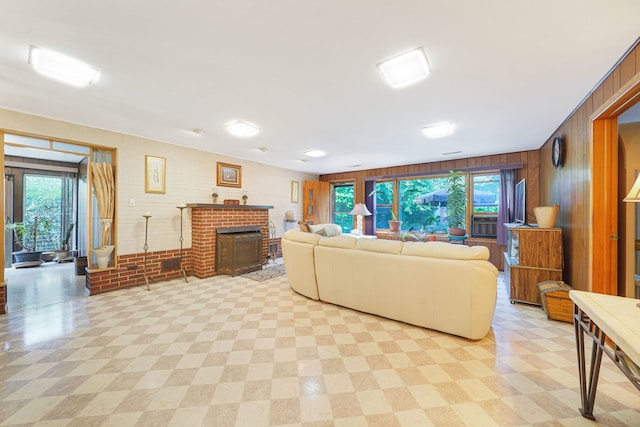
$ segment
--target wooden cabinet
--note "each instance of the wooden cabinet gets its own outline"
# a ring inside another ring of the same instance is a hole
[[[507,250],[504,254],[504,277],[511,301],[537,304],[541,303],[537,284],[542,281],[553,280],[562,281],[563,258],[562,243],[562,232],[560,228],[542,228],[504,224],[507,228]]]

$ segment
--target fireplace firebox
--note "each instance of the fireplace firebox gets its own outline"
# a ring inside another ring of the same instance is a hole
[[[216,231],[216,270],[218,274],[227,274],[235,276],[262,269],[262,235],[260,226],[240,226],[238,227],[218,227]]]

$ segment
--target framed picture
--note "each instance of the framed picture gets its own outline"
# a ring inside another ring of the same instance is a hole
[[[166,181],[166,158],[147,155],[145,157],[145,193],[155,193],[164,194],[166,190],[165,179]]]
[[[297,181],[291,181],[291,202],[294,203],[298,203],[299,201],[299,182]]]
[[[217,185],[220,186],[233,187],[240,188],[242,176],[241,175],[241,166],[219,162],[217,162]]]

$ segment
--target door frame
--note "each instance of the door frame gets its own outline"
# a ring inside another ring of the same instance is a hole
[[[618,295],[618,239],[619,233],[618,214],[620,201],[618,194],[619,190],[618,181],[619,166],[618,161],[618,116],[640,101],[640,72],[606,101],[591,115],[591,170],[592,174],[590,199],[592,216],[591,233],[589,240],[591,273],[590,281],[592,292],[614,295]]]

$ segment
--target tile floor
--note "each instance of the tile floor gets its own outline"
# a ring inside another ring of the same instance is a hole
[[[540,308],[509,303],[502,282],[492,331],[485,339],[475,342],[314,301],[291,292],[284,276],[261,282],[224,276],[201,280],[193,278],[187,283],[178,279],[153,285],[150,293],[144,286],[13,313],[0,317],[0,425],[69,426],[442,426],[636,426],[640,425],[640,393],[604,357],[596,404],[597,425],[581,417],[572,325],[548,320]]]
[[[22,268],[5,268],[5,280],[8,284],[7,291],[7,311],[12,312],[44,306],[86,296],[85,275],[76,275],[74,262],[59,263],[55,262],[46,262],[38,267]]]

